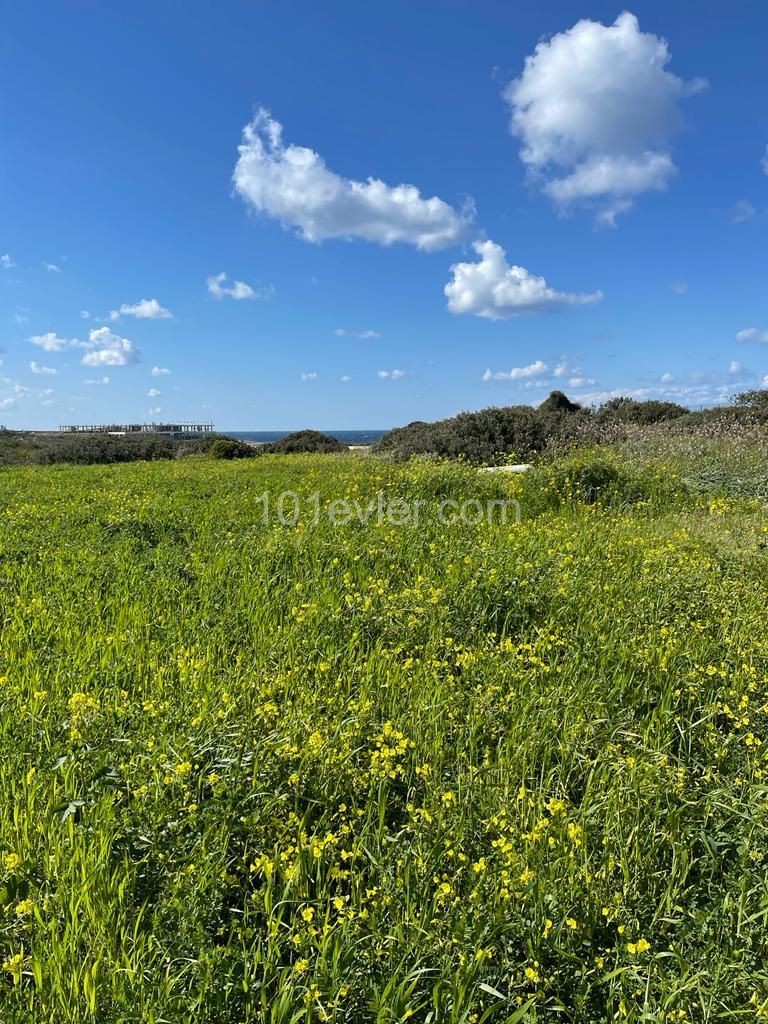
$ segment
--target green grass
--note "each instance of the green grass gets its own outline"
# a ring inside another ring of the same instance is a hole
[[[349,456],[271,457],[227,465],[206,460],[99,467],[21,468],[0,472],[0,1021],[27,1024],[285,1024],[308,1021],[478,1024],[520,1021],[742,1021],[768,1017],[768,633],[768,508],[700,471],[694,487],[686,460],[592,451],[513,479],[433,462],[397,466]],[[379,492],[427,502],[420,526],[313,522],[308,496],[370,500]],[[442,526],[430,512],[441,499],[518,499],[522,524]],[[294,490],[303,504],[297,527],[263,522],[263,498]]]

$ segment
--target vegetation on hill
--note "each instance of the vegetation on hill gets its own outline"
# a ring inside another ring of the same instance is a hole
[[[277,454],[335,453],[343,452],[348,450],[347,446],[341,443],[334,437],[316,430],[306,429],[290,433],[275,442],[270,443],[267,447],[270,452]]]
[[[196,439],[178,440],[151,434],[143,434],[119,436],[102,433],[42,433],[31,431],[6,431],[0,431],[0,465],[105,464],[139,461],[166,460],[193,454],[205,454],[218,439],[218,435],[204,435]]]
[[[5,431],[0,431],[0,465],[51,464],[63,463],[76,464],[108,464],[122,462],[165,460],[194,455],[209,455],[213,458],[227,460],[253,457],[271,452],[279,454],[302,453],[335,453],[347,451],[347,447],[335,438],[315,430],[304,430],[292,433],[275,442],[257,446],[223,435],[210,434],[188,440],[177,440],[149,434],[118,436],[100,433],[68,433],[48,434],[29,431]]]
[[[254,446],[233,438],[224,437],[215,439],[208,450],[208,453],[212,458],[222,460],[228,460],[246,458],[251,458],[258,454],[258,450]]]
[[[554,391],[537,409],[526,405],[488,408],[429,423],[417,421],[385,433],[373,450],[401,462],[419,454],[493,465],[513,461],[528,461],[538,454],[560,452],[565,449],[638,438],[644,431],[648,435],[749,433],[768,424],[768,391],[747,392],[736,397],[732,405],[693,412],[675,403],[654,400],[640,401],[625,397],[614,398],[595,409],[582,407],[572,402],[561,391]]]
[[[0,669],[0,1017],[14,1024],[267,1024],[437,1022],[580,1024],[759,1020],[768,1010],[766,923],[768,688],[765,449],[746,439],[657,434],[617,447],[572,451],[523,475],[483,474],[458,463],[270,455],[227,463],[205,460],[4,470],[0,540],[3,639]],[[515,499],[522,522],[476,517],[478,506]],[[340,525],[329,513],[341,498],[358,511]],[[468,515],[441,523],[442,502]],[[377,510],[398,501],[396,523]]]

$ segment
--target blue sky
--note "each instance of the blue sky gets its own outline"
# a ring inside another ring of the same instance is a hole
[[[675,399],[695,407],[768,382],[768,306],[766,296],[768,65],[764,59],[768,9],[761,3],[636,2],[628,9],[602,2],[527,4],[489,0],[394,0],[386,5],[334,2],[64,4],[31,2],[4,11],[0,168],[0,424],[48,429],[62,423],[184,418],[213,419],[218,429],[381,428],[485,406],[539,401],[555,386],[588,403],[618,392]]]

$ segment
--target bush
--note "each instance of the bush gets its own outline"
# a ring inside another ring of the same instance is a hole
[[[465,412],[451,418],[431,423],[416,421],[406,426],[389,431],[374,447],[375,451],[388,454],[397,461],[406,460],[417,454],[428,454],[440,457],[465,459],[476,464],[501,464],[512,458],[526,462],[554,441],[578,433],[583,423],[591,421],[592,414],[571,402],[560,392],[555,392],[537,409],[527,406],[492,407],[473,412]]]
[[[315,430],[306,429],[288,434],[283,438],[266,446],[270,452],[277,454],[316,453],[337,453],[346,451],[349,449],[334,437]]]
[[[229,460],[247,458],[251,458],[255,456],[257,451],[253,446],[241,441],[232,438],[220,437],[213,441],[208,449],[208,453],[212,458],[222,460]]]
[[[574,413],[581,409],[580,405],[571,401],[562,391],[556,390],[551,392],[547,399],[544,400],[539,407],[538,411],[543,414],[554,413]]]
[[[687,414],[690,411],[677,403],[657,400],[649,400],[640,402],[628,397],[618,397],[610,400],[600,407],[597,413],[597,421],[617,420],[624,423],[651,424],[678,418]]]
[[[171,439],[150,435],[139,437],[119,437],[106,434],[83,434],[78,436],[68,436],[64,439],[56,442],[41,450],[40,461],[46,464],[68,463],[73,464],[107,464],[175,458],[177,444]]]

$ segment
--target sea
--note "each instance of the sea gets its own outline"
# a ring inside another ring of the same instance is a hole
[[[381,429],[355,430],[337,430],[329,429],[321,432],[336,438],[345,445],[369,445],[380,439],[386,431]],[[225,431],[227,436],[244,441],[251,441],[267,443],[279,440],[293,431]]]

